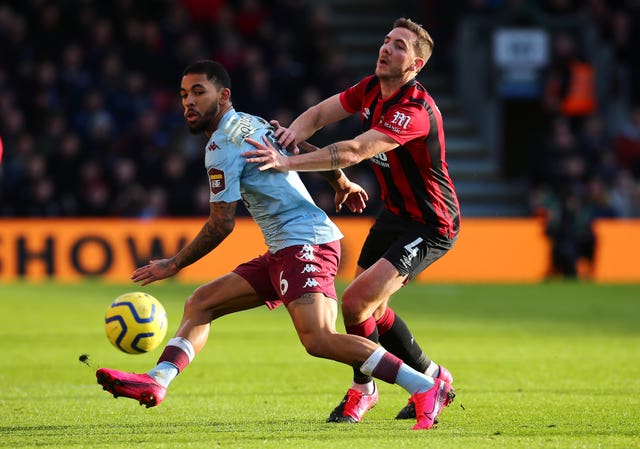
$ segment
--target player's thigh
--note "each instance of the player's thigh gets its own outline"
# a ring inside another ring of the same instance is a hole
[[[424,233],[418,228],[409,230],[400,236],[388,249],[384,254],[382,258],[390,262],[397,270],[399,274],[406,277],[405,283],[413,279],[428,267],[446,254],[453,246],[455,239],[451,239],[432,233]]]
[[[321,293],[307,293],[299,298],[288,303],[287,308],[293,322],[295,328],[301,338],[305,335],[312,336],[318,336],[325,333],[336,333],[335,325],[337,318],[337,300],[330,298]]]
[[[403,286],[407,277],[400,274],[396,268],[386,259],[380,259],[367,269],[360,273],[358,277],[347,287],[343,293],[343,300],[342,309],[345,314],[354,315],[371,315],[381,304],[386,303],[389,297]]]
[[[214,317],[218,317],[223,315],[253,308],[264,304],[264,302],[247,280],[235,273],[231,272],[198,287],[194,292],[189,300],[193,305],[199,309],[205,309],[213,313]]]
[[[371,229],[364,243],[358,261],[358,266],[365,269],[372,267],[379,259],[385,259],[391,263],[400,274],[407,277],[407,281],[412,279],[419,274],[449,251],[455,242],[456,238],[448,238],[441,235],[432,227],[416,222],[395,217],[388,213],[383,213]]]
[[[336,241],[317,245],[297,245],[285,248],[272,255],[269,262],[269,269],[271,284],[278,293],[281,300],[286,305],[309,294],[322,294],[327,297],[337,299],[337,294],[334,282],[337,273],[340,260],[340,241]]]

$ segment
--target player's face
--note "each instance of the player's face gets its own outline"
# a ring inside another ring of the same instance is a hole
[[[416,58],[413,47],[413,43],[417,38],[416,34],[406,28],[398,27],[391,30],[385,38],[383,43],[380,49],[375,71],[375,75],[381,80],[388,79],[403,78],[408,72],[412,71],[412,66]]]
[[[213,130],[219,107],[219,96],[220,92],[213,83],[208,80],[205,74],[187,74],[182,79],[180,90],[180,95],[182,99],[182,104],[184,108],[184,116],[191,133],[196,134]]]

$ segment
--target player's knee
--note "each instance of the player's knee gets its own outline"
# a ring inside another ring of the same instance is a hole
[[[192,314],[206,311],[208,312],[212,312],[210,305],[212,303],[211,299],[205,293],[204,289],[201,287],[195,289],[187,299],[185,303],[184,310],[185,314]]]
[[[348,287],[344,292],[342,298],[341,307],[342,313],[346,322],[361,322],[358,319],[362,312],[364,304],[360,295],[357,291],[357,289],[350,288]]]
[[[301,337],[301,341],[306,350],[309,355],[320,358],[326,358],[329,354],[330,348],[326,339],[320,336],[308,334]]]

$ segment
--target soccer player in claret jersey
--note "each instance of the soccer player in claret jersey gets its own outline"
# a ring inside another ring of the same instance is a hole
[[[433,51],[433,40],[422,26],[406,18],[397,19],[380,47],[374,74],[366,77],[344,91],[326,99],[302,113],[288,128],[278,126],[276,133],[280,144],[290,149],[325,126],[359,113],[364,133],[350,140],[336,142],[316,151],[285,158],[273,150],[267,142],[249,141],[256,149],[245,154],[247,160],[259,164],[262,171],[267,169],[309,171],[343,168],[369,159],[381,190],[384,207],[370,231],[361,251],[355,280],[345,290],[342,299],[342,311],[347,333],[363,336],[380,344],[412,367],[449,385],[453,382],[453,377],[444,367],[435,363],[423,352],[404,322],[388,305],[390,296],[450,250],[457,238],[460,226],[460,210],[454,186],[449,176],[445,156],[445,140],[442,116],[434,100],[416,78]],[[354,368],[353,382],[343,400],[329,416],[328,422],[359,422],[363,416],[379,399],[372,377]],[[411,418],[422,413],[421,406],[412,399],[397,415],[397,419]]]
[[[271,308],[285,304],[300,339],[309,354],[360,367],[361,372],[404,387],[427,413],[418,416],[413,429],[427,429],[432,426],[441,410],[451,401],[453,393],[449,384],[415,370],[373,342],[360,336],[336,333],[337,301],[334,280],[339,265],[341,233],[322,210],[316,206],[295,172],[283,173],[276,171],[261,174],[256,165],[248,164],[241,153],[252,148],[245,140],[268,138],[276,145],[273,126],[261,118],[235,111],[231,102],[231,82],[225,68],[215,61],[199,61],[186,68],[183,74],[180,89],[185,118],[192,133],[204,133],[209,139],[205,147],[205,162],[210,188],[210,215],[197,236],[174,256],[168,259],[154,260],[133,272],[132,280],[143,285],[172,276],[216,248],[233,229],[237,202],[242,200],[261,229],[268,247],[266,254],[238,266],[232,272],[198,287],[186,301],[183,316],[176,335],[168,343],[154,368],[142,375],[101,367],[96,373],[98,383],[115,396],[133,398],[149,408],[163,402],[169,383],[192,362],[208,340],[212,321],[224,315],[264,305]],[[351,211],[362,210],[367,197],[361,187],[349,181],[340,170],[333,170],[327,175],[336,192],[335,203],[337,209],[344,203]]]

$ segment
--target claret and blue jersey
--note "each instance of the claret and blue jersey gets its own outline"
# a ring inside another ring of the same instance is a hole
[[[211,202],[231,202],[242,200],[255,221],[260,227],[265,238],[265,242],[272,253],[289,246],[309,244],[322,244],[337,240],[344,236],[330,220],[325,212],[316,205],[296,172],[291,171],[283,173],[273,170],[259,171],[258,164],[247,163],[241,153],[254,149],[244,140],[249,137],[257,141],[262,141],[263,136],[269,136],[273,131],[271,125],[262,118],[230,109],[222,118],[220,124],[207,143],[205,149],[205,164],[209,179]]]

